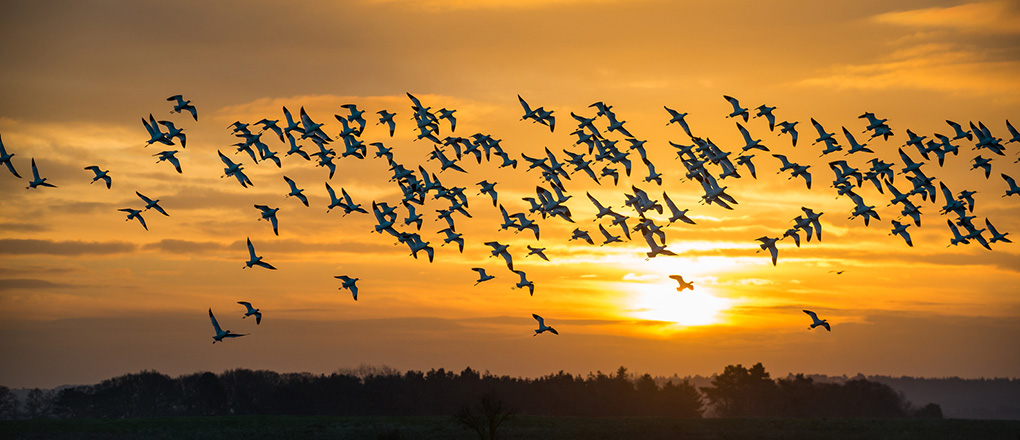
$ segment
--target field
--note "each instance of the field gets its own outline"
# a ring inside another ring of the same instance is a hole
[[[1020,440],[1020,421],[980,420],[874,419],[676,419],[654,418],[585,418],[517,416],[502,425],[499,431],[500,439],[624,439],[628,440],[685,439],[852,439],[870,440],[883,439],[1003,439]],[[254,438],[295,439],[418,439],[469,440],[479,438],[476,434],[457,424],[451,418],[440,416],[414,417],[310,417],[276,416],[258,417],[233,417],[125,419],[113,420],[81,419],[0,421],[0,439],[207,439]]]

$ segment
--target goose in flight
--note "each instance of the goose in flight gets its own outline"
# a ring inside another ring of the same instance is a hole
[[[1018,186],[1015,180],[1010,176],[1004,173],[1000,173],[1001,177],[1002,177],[1009,187],[1005,194],[1001,197],[1006,197],[1008,196],[1020,194],[1020,186]]]
[[[334,276],[334,278],[342,280],[342,285],[339,289],[347,289],[351,291],[354,300],[357,301],[358,292],[358,288],[355,283],[361,278],[352,278],[346,275],[339,276]]]
[[[912,241],[910,236],[906,229],[911,225],[909,223],[905,224],[900,223],[896,220],[892,220],[893,229],[891,231],[889,235],[898,235],[902,237],[905,241],[908,246],[912,247]]]
[[[157,122],[167,128],[168,132],[165,134],[166,138],[172,141],[174,137],[180,140],[182,148],[186,148],[186,136],[183,132],[183,128],[177,128],[172,121],[159,121]]]
[[[536,336],[546,331],[548,331],[554,334],[558,335],[558,332],[552,327],[546,326],[542,317],[536,314],[531,315],[538,321],[539,328],[535,330],[535,334],[532,336]]]
[[[3,144],[2,139],[0,139],[0,164],[6,165],[9,171],[16,177],[21,178],[15,169],[11,161],[14,155],[7,153]]]
[[[218,150],[218,154],[221,160],[226,166],[224,169],[224,175],[220,177],[234,176],[243,187],[247,187],[254,184],[249,179],[242,171],[244,167],[240,164],[233,162]]]
[[[770,251],[772,264],[775,266],[777,262],[778,250],[776,246],[777,238],[772,238],[765,236],[755,239],[761,242],[760,246],[761,250],[766,250]]]
[[[243,334],[233,333],[229,330],[222,330],[210,308],[209,311],[209,315],[216,334],[212,338],[214,339],[213,344],[221,341],[225,338],[232,338],[244,336],[248,334]]]
[[[142,199],[146,204],[144,210],[147,210],[151,208],[155,209],[158,212],[166,216],[170,216],[162,207],[158,205],[159,199],[153,200],[140,193],[136,191],[136,195]]]
[[[665,124],[678,123],[681,127],[689,137],[693,137],[690,129],[687,123],[684,119],[689,113],[681,113],[669,108],[664,106],[665,110],[670,114],[670,120]]]
[[[669,278],[675,280],[679,283],[679,287],[675,288],[678,292],[682,292],[685,289],[689,289],[693,291],[694,287],[694,281],[689,282],[685,282],[681,275],[670,275]]]
[[[167,101],[176,101],[172,113],[181,113],[182,111],[186,111],[190,112],[196,122],[198,119],[196,106],[192,105],[190,100],[186,100],[179,94],[167,98]]]
[[[25,189],[34,189],[40,186],[47,187],[57,187],[54,185],[46,182],[47,178],[41,178],[33,157],[31,161],[31,165],[33,176],[33,180],[29,182],[29,186]]]
[[[145,230],[148,230],[144,219],[141,215],[141,211],[139,210],[128,208],[123,208],[118,211],[128,212],[126,221],[130,221],[132,219],[138,219],[138,220]]]
[[[475,271],[479,274],[479,278],[475,284],[476,286],[482,282],[490,280],[496,277],[486,273],[484,268],[471,268],[471,270]]]
[[[950,125],[955,131],[955,137],[951,140],[956,140],[960,139],[965,138],[969,140],[973,140],[973,134],[970,130],[965,130],[960,124],[950,120],[946,120],[946,123]]]
[[[380,115],[379,122],[376,124],[384,124],[388,125],[390,137],[393,137],[395,130],[395,122],[394,118],[396,115],[396,113],[391,113],[385,110],[375,112]]]
[[[245,306],[247,310],[243,317],[243,319],[249,316],[255,316],[256,321],[257,325],[260,324],[262,318],[262,314],[259,309],[255,308],[248,302],[242,301],[238,301],[237,303]]]
[[[738,100],[730,96],[724,95],[723,97],[733,106],[733,110],[727,117],[733,118],[739,116],[743,117],[743,121],[747,122],[749,117],[748,109],[741,107]]]
[[[829,323],[825,320],[819,320],[817,316],[814,312],[807,310],[802,311],[807,314],[811,317],[813,321],[809,328],[809,330],[813,329],[818,326],[823,326],[827,331],[831,331]]]
[[[277,269],[275,267],[265,262],[261,261],[263,257],[256,255],[254,247],[252,243],[248,237],[247,242],[247,247],[249,254],[249,260],[245,262],[246,267],[241,268],[251,268],[257,265],[268,269],[275,270]]]
[[[985,223],[989,232],[991,235],[990,240],[989,238],[988,243],[994,243],[1000,241],[1011,243],[1013,242],[1006,237],[1010,232],[1001,233],[994,227],[990,221],[986,217]]]
[[[533,282],[527,279],[524,271],[514,270],[512,271],[520,276],[520,281],[514,285],[518,288],[522,289],[526,287],[529,289],[529,295],[533,296],[535,287]]]
[[[152,156],[158,156],[157,163],[164,161],[168,161],[176,170],[179,174],[183,172],[182,171],[179,159],[174,156],[179,150],[167,150],[155,154]]]
[[[800,121],[789,122],[785,121],[778,124],[781,128],[780,134],[790,134],[792,142],[792,146],[796,147],[797,142],[799,134],[795,127]]]
[[[276,214],[280,208],[271,208],[266,205],[255,204],[254,207],[261,211],[261,217],[259,221],[263,220],[268,220],[271,224],[274,230],[274,234],[278,236],[278,222]]]
[[[293,196],[297,198],[307,207],[309,206],[308,200],[306,196],[302,192],[305,190],[297,188],[296,183],[291,179],[286,176],[283,176],[284,179],[288,184],[290,188],[290,191],[287,195],[287,197]]]
[[[499,242],[492,241],[483,243],[493,248],[491,252],[490,250],[492,256],[499,256],[503,257],[509,270],[514,271],[513,266],[512,257],[508,250],[509,245],[500,244]]]
[[[537,248],[527,245],[529,252],[525,257],[532,255],[536,255],[540,258],[546,261],[549,261],[548,257],[544,254],[545,248]]]
[[[150,137],[146,142],[146,147],[152,143],[159,142],[168,145],[174,145],[167,135],[168,134],[162,132],[153,116],[150,113],[148,122],[145,118],[141,118],[141,119]]]
[[[770,151],[767,147],[761,144],[761,139],[754,140],[746,129],[738,122],[736,124],[746,144],[742,147],[742,151],[745,152],[752,149],[759,149],[765,151]]]
[[[764,116],[767,120],[769,124],[770,131],[774,131],[776,120],[774,115],[772,112],[778,107],[770,107],[766,105],[762,105],[756,108],[757,112],[754,118],[756,118]]]
[[[97,166],[94,165],[83,168],[86,170],[91,170],[95,175],[90,183],[90,184],[94,183],[100,179],[104,180],[108,189],[112,186],[112,180],[110,176],[108,176],[109,170],[103,171]]]

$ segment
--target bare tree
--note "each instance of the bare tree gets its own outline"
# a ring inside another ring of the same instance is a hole
[[[466,402],[453,417],[457,422],[469,429],[473,429],[479,436],[480,440],[497,440],[497,428],[506,420],[516,413],[515,409],[510,406],[491,389],[474,402]]]

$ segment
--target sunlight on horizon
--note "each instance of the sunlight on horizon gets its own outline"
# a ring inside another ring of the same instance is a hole
[[[709,289],[698,287],[692,291],[677,292],[673,285],[657,284],[642,289],[636,292],[634,297],[630,298],[628,312],[636,318],[654,321],[670,322],[674,325],[658,328],[657,332],[673,332],[678,331],[685,327],[724,324],[720,313],[733,307],[737,301],[730,299],[714,296]]]

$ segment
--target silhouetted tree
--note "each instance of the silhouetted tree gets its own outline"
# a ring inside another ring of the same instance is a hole
[[[702,397],[695,386],[685,379],[679,383],[668,381],[661,389],[663,413],[661,415],[672,417],[693,418],[702,417],[703,407]]]
[[[17,418],[19,414],[19,401],[16,395],[6,386],[0,386],[0,419],[8,420]]]
[[[50,393],[45,392],[39,388],[32,388],[26,397],[25,408],[25,415],[29,418],[33,419],[47,417],[51,415],[51,405],[52,397]]]
[[[740,364],[726,366],[723,373],[712,379],[712,387],[702,387],[701,390],[709,401],[716,415],[724,417],[770,416],[777,414],[776,400],[777,396],[777,387],[760,362],[747,369]]]
[[[473,402],[465,402],[453,416],[456,421],[467,428],[475,431],[481,440],[497,440],[497,428],[506,420],[512,416],[516,411],[491,389]]]
[[[943,414],[940,405],[934,403],[930,403],[915,411],[912,415],[916,418],[939,419],[943,419]]]

